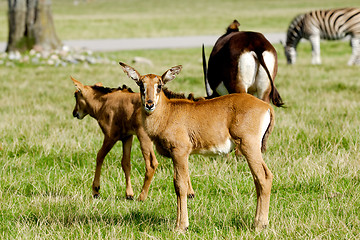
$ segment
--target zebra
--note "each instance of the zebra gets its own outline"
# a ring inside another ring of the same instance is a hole
[[[350,42],[352,49],[352,54],[350,60],[348,61],[348,65],[360,64],[360,8],[343,8],[339,9],[319,10],[311,11],[307,13],[296,16],[289,25],[286,38],[286,43],[284,46],[285,54],[288,64],[294,64],[296,61],[296,48],[302,37],[310,41],[312,48],[312,64],[321,64],[320,51],[320,39],[331,40],[337,40],[342,39],[349,35],[351,39]]]

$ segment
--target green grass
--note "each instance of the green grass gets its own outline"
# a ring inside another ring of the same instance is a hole
[[[62,40],[71,39],[121,38],[178,36],[191,35],[219,35],[223,33],[228,25],[236,18],[241,24],[240,29],[265,32],[285,32],[290,22],[296,15],[313,9],[330,8],[349,6],[360,7],[357,0],[348,0],[293,1],[281,0],[272,1],[262,0],[221,0],[200,0],[196,1],[190,0],[175,1],[161,0],[151,0],[147,1],[139,0],[92,0],[88,1],[78,0],[79,5],[74,5],[74,0],[63,0],[59,1],[52,1],[52,7],[57,34]],[[7,41],[8,31],[7,16],[7,1],[0,0],[0,41]]]
[[[135,83],[126,77],[119,65],[73,65],[64,67],[19,65],[11,66],[0,65],[0,145],[0,239],[360,239],[360,137],[360,95],[359,68],[346,66],[351,53],[350,44],[342,42],[321,42],[323,66],[311,66],[311,51],[309,43],[301,43],[298,48],[298,60],[296,65],[287,67],[281,45],[275,44],[279,57],[279,70],[275,83],[287,106],[284,110],[276,108],[276,126],[268,142],[268,151],[263,155],[274,176],[270,206],[269,227],[261,233],[252,232],[252,225],[255,212],[256,196],[252,177],[245,161],[236,159],[233,154],[227,157],[190,156],[190,174],[196,197],[188,202],[190,227],[185,236],[173,232],[176,218],[176,199],[172,179],[173,173],[171,160],[158,155],[159,165],[146,202],[125,201],[125,182],[120,161],[122,150],[120,144],[116,145],[105,159],[101,181],[101,199],[92,200],[91,186],[95,167],[95,157],[102,143],[103,136],[95,120],[88,117],[81,121],[73,118],[74,90],[70,75],[87,84],[102,82],[105,86],[116,87],[125,83],[137,91]],[[133,37],[204,34],[221,34],[235,14],[244,27],[267,31],[282,31],[295,13],[312,8],[339,6],[335,1],[304,1],[300,2],[278,1],[242,1],[208,2],[203,10],[203,2],[194,2],[193,7],[175,9],[177,2],[163,1],[155,8],[147,1],[122,1],[121,5],[111,5],[112,1],[96,1],[76,7],[68,0],[53,3],[57,30],[62,39],[109,37]],[[196,96],[203,96],[205,92],[202,79],[201,48],[187,49],[112,52],[100,54],[115,61],[130,63],[135,56],[145,57],[153,61],[154,67],[139,64],[133,66],[141,72],[161,74],[171,66],[181,64],[185,67],[177,78],[167,85],[170,89],[185,93],[194,92]],[[138,143],[135,139],[132,155],[132,183],[136,196],[140,193],[145,169]],[[264,24],[249,10],[258,7],[256,14],[263,17]],[[6,39],[6,30],[0,27],[0,39]],[[5,12],[7,2],[2,0],[0,4],[1,11]],[[5,13],[0,16],[1,27],[6,21]],[[192,17],[201,19],[198,25],[191,22]],[[347,1],[344,5],[356,5],[355,1]],[[206,12],[214,13],[214,17],[206,16]],[[164,23],[158,32],[153,29]]]

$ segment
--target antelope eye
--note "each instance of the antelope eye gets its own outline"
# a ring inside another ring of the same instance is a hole
[[[160,83],[157,88],[157,92],[159,93],[161,91],[162,87],[162,85]]]

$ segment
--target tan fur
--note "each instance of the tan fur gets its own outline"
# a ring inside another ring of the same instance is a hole
[[[156,157],[153,150],[153,145],[150,139],[144,130],[141,118],[141,101],[138,93],[134,93],[125,87],[118,89],[101,88],[102,84],[96,84],[93,86],[85,86],[80,82],[72,78],[77,90],[75,93],[76,103],[72,116],[82,119],[88,114],[97,120],[100,127],[104,135],[104,139],[103,144],[97,155],[95,176],[93,182],[92,188],[94,197],[99,196],[101,168],[105,157],[117,141],[122,141],[123,146],[122,167],[125,174],[126,184],[126,199],[133,199],[134,195],[130,179],[130,173],[131,169],[130,156],[133,138],[133,134],[138,137],[145,162],[146,170],[144,182],[141,193],[138,200],[146,200],[151,182],[158,164]]]
[[[189,155],[195,153],[206,154],[213,153],[217,154],[229,152],[234,146],[238,147],[246,158],[255,182],[257,197],[257,205],[255,219],[255,227],[258,231],[268,224],[268,217],[271,187],[273,175],[264,162],[261,151],[274,125],[274,111],[270,105],[248,94],[232,94],[208,100],[196,101],[181,99],[168,99],[162,91],[157,86],[161,86],[174,79],[181,70],[182,66],[177,66],[170,69],[161,76],[150,74],[142,76],[132,67],[120,62],[124,72],[140,86],[142,98],[142,120],[146,131],[155,144],[158,152],[163,155],[172,158],[174,169],[174,185],[177,197],[177,214],[176,229],[183,232],[189,227],[186,195],[189,181],[188,161]]]

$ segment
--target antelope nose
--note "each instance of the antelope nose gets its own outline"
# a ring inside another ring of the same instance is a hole
[[[149,109],[152,109],[154,106],[154,104],[152,100],[148,100],[146,103],[146,107]]]

